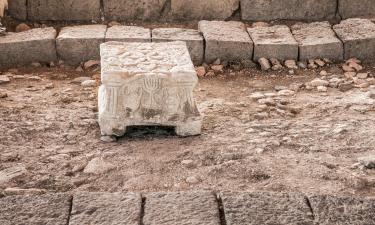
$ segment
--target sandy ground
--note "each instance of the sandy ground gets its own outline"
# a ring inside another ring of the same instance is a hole
[[[274,101],[265,106],[250,98],[251,93],[258,91],[275,94],[274,85],[285,85],[312,80],[314,72],[299,71],[296,76],[286,76],[287,72],[262,74],[255,69],[241,73],[201,79],[195,93],[199,107],[204,117],[202,136],[179,138],[173,135],[173,130],[152,128],[131,130],[126,136],[113,143],[100,142],[100,133],[97,121],[97,88],[85,88],[70,81],[77,76],[95,76],[96,72],[77,72],[73,70],[57,68],[25,68],[10,71],[11,75],[25,75],[19,79],[13,79],[7,84],[0,84],[0,88],[7,92],[8,98],[0,98],[0,171],[10,171],[14,168],[24,168],[11,179],[0,181],[0,192],[9,187],[44,189],[48,192],[97,191],[138,191],[215,190],[252,190],[293,191],[368,196],[375,196],[375,171],[354,166],[358,157],[375,155],[375,102],[358,88],[345,93],[332,88],[326,93],[303,90],[292,96],[283,97],[275,96]],[[85,166],[94,158],[105,164],[105,171],[97,174],[84,173]]]

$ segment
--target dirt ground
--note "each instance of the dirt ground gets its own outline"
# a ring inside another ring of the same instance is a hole
[[[0,98],[0,171],[18,166],[24,166],[26,170],[16,177],[6,182],[0,182],[0,192],[9,187],[44,189],[48,192],[98,191],[139,191],[143,192],[187,190],[255,190],[290,191],[369,196],[375,196],[375,171],[355,166],[359,157],[375,155],[375,102],[358,88],[345,92],[330,88],[327,93],[320,93],[315,90],[301,90],[296,95],[281,97],[270,94],[274,102],[261,104],[249,97],[253,92],[276,93],[274,89],[276,85],[288,86],[295,83],[311,81],[319,71],[298,71],[296,75],[288,77],[288,71],[261,73],[256,69],[238,73],[225,73],[219,76],[201,79],[195,93],[199,108],[204,116],[203,132],[201,136],[182,138],[174,136],[172,130],[151,128],[135,128],[124,137],[113,143],[100,142],[100,133],[97,121],[97,87],[90,88],[70,83],[73,78],[81,76],[96,76],[97,72],[77,72],[73,69],[43,67],[39,68],[22,68],[2,72],[9,75],[24,75],[6,84],[0,84],[0,88],[8,94],[8,98]],[[97,157],[110,166],[104,173],[92,174],[83,172],[87,163]]]

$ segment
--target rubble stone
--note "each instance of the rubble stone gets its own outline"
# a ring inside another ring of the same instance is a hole
[[[339,38],[343,41],[344,45],[344,59],[356,58],[367,61],[375,59],[375,24],[370,21],[371,20],[354,18],[341,21],[341,23],[333,27],[335,31]]]
[[[289,27],[282,25],[275,25],[277,26],[266,27],[262,27],[248,28],[248,31],[251,37],[254,42],[254,60],[257,60],[262,57],[267,58],[276,58],[280,60],[284,60],[291,59],[297,60],[298,56],[298,44],[291,33]]]
[[[192,60],[195,65],[200,65],[203,63],[204,53],[204,40],[202,35],[196,30],[191,29],[175,28],[158,28],[152,30],[152,42],[181,41],[187,42],[186,43]]]
[[[177,193],[154,193],[146,195],[145,213],[143,221],[144,225],[173,225],[180,224],[199,225],[203,224],[208,225],[219,225],[220,223],[218,205],[214,194],[209,192],[181,192]]]
[[[136,26],[121,26],[117,25],[111,27],[107,29],[105,41],[107,42],[110,41],[131,42],[151,42],[151,33],[150,29]]]
[[[217,59],[225,60],[230,61],[238,61],[246,59],[251,59],[253,52],[253,43],[249,36],[247,32],[244,24],[240,22],[231,21],[227,22],[221,21],[199,21],[199,31],[202,32],[206,42],[205,55],[205,60],[207,63],[211,63]]]
[[[21,65],[25,65],[29,64],[33,62],[49,62],[57,60],[55,43],[56,31],[54,28],[39,28],[33,29],[23,32],[19,33],[9,33],[4,36],[0,36],[0,67],[7,67]]]
[[[57,51],[59,56],[62,60],[68,64],[74,65],[91,60],[98,60],[100,57],[100,52],[99,48],[100,44],[104,42],[105,39],[106,27],[105,25],[83,25],[81,26],[64,27],[61,31],[59,35],[56,40],[57,44]]]
[[[315,22],[317,23],[303,24],[299,24],[292,26],[292,32],[299,45],[299,59],[304,60],[320,58],[327,58],[334,61],[339,61],[343,60],[344,51],[342,42],[337,38],[329,23],[330,22]]]

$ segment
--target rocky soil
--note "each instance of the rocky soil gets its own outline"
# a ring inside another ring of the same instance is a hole
[[[374,65],[360,65],[360,74],[348,61],[345,76],[342,65],[325,66],[307,69],[281,68],[261,72],[256,68],[241,70],[234,68],[228,69],[219,65],[197,69],[201,76],[200,83],[196,90],[197,102],[204,117],[203,134],[197,137],[181,138],[174,136],[173,129],[161,128],[134,128],[116,142],[102,142],[97,121],[97,88],[100,81],[98,69],[94,62],[85,66],[90,68],[47,67],[36,64],[31,67],[3,71],[0,76],[0,192],[4,195],[29,193],[89,191],[138,191],[145,192],[207,189],[216,191],[231,190],[245,191],[250,190],[290,191],[369,196],[375,196],[375,178],[374,161],[375,149],[375,89],[373,85]]]

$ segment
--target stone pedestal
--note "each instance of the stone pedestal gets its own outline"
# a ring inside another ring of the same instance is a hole
[[[112,42],[108,42],[101,45],[102,85],[99,90],[99,122],[101,129],[102,135],[111,135],[122,136],[126,131],[126,127],[131,126],[172,126],[176,128],[177,135],[182,136],[198,135],[201,131],[201,117],[194,100],[193,95],[193,90],[198,81],[194,67],[190,58],[185,42],[154,43],[140,43],[136,42],[130,43]]]

